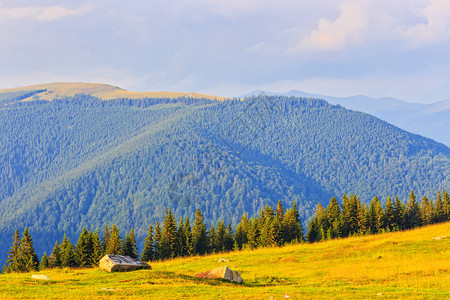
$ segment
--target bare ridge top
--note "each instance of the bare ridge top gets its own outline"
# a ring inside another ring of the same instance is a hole
[[[141,98],[176,98],[180,97],[203,98],[218,100],[226,100],[227,98],[191,92],[169,92],[165,91],[145,92],[138,92],[128,91],[115,86],[99,83],[66,82],[59,82],[55,83],[51,83],[34,85],[22,87],[6,89],[0,89],[0,93],[6,93],[33,90],[46,90],[46,91],[38,93],[23,100],[24,101],[30,100],[35,96],[43,100],[52,100],[59,97],[70,97],[79,94],[87,94],[106,100],[125,98],[130,98],[134,99]]]

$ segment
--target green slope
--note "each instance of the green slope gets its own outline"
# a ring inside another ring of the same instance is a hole
[[[286,295],[291,299],[448,299],[450,295],[450,237],[435,240],[436,237],[447,235],[450,230],[449,222],[408,231],[343,239],[311,244],[299,244],[278,248],[269,248],[217,254],[200,257],[179,258],[162,262],[151,262],[152,270],[142,270],[131,272],[108,273],[99,269],[60,269],[44,270],[33,274],[44,274],[52,279],[48,281],[30,279],[32,273],[17,273],[0,275],[0,298],[60,298],[149,299],[285,299]],[[209,280],[194,278],[195,274],[220,267],[225,265],[239,272],[244,280],[243,284],[235,284],[218,279]],[[231,260],[226,263],[217,263],[220,256]]]
[[[329,105],[324,101],[282,97],[256,98],[239,101],[216,102],[205,99],[196,100],[187,98],[174,99],[110,100],[106,102],[86,95],[49,102],[39,101],[3,105],[0,110],[0,209],[3,213],[0,222],[1,254],[5,253],[14,229],[28,225],[39,252],[48,251],[65,231],[73,241],[84,225],[93,230],[115,222],[124,231],[134,226],[138,238],[142,239],[148,224],[162,219],[166,207],[172,207],[177,216],[192,216],[197,206],[203,211],[207,221],[224,219],[235,224],[245,211],[252,215],[268,203],[274,206],[279,199],[288,206],[297,198],[303,221],[310,217],[317,202],[327,203],[332,195],[340,196],[344,193],[356,193],[366,202],[376,194],[382,197],[398,194],[404,198],[412,188],[419,195],[431,196],[436,190],[448,188],[450,180],[450,149],[429,139],[408,133],[368,115]]]

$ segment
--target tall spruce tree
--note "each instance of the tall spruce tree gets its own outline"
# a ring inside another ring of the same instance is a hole
[[[89,233],[85,227],[83,227],[82,231],[80,234],[77,244],[75,254],[76,264],[80,267],[91,266],[93,265],[92,256],[93,251],[92,242],[92,235],[90,231]]]
[[[156,221],[155,228],[155,232],[154,243],[155,243],[154,247],[155,253],[154,255],[156,260],[159,260],[163,258],[161,248],[161,241],[162,235],[160,226],[158,221]]]
[[[433,202],[428,200],[428,199],[425,195],[422,199],[420,206],[420,210],[421,214],[422,225],[426,225],[431,224],[434,222],[434,215]]]
[[[115,224],[113,224],[110,231],[109,236],[109,241],[106,248],[105,253],[106,254],[110,254],[121,255],[123,252],[123,242],[120,236],[120,234],[119,230]]]
[[[400,201],[399,197],[397,195],[395,199],[394,214],[395,226],[397,229],[398,230],[404,230],[406,227],[406,211],[404,203]]]
[[[445,203],[442,198],[441,196],[441,192],[439,191],[438,190],[436,197],[434,213],[433,221],[434,223],[438,223],[446,221]]]
[[[19,271],[19,261],[20,241],[20,235],[17,229],[15,232],[13,238],[13,243],[11,247],[10,251],[7,252],[8,256],[6,262],[6,264],[8,264],[3,267],[3,272],[6,273],[15,272]]]
[[[416,200],[415,192],[412,189],[409,195],[409,199],[406,206],[406,225],[407,229],[417,228],[415,227],[421,226],[421,214],[419,204]]]
[[[56,241],[52,252],[49,258],[49,267],[53,268],[56,267],[60,267],[62,263],[61,258],[61,249],[59,243],[58,245],[58,241]]]
[[[177,256],[176,249],[177,226],[175,218],[170,208],[167,208],[162,231],[161,245],[162,255],[163,258],[172,258]]]
[[[98,231],[99,230],[95,230],[92,234],[92,251],[91,260],[94,265],[98,265],[100,260],[103,256],[104,255],[104,251],[100,238]]]
[[[247,237],[249,226],[249,222],[247,213],[244,213],[239,224],[237,225],[235,235],[234,235],[237,247],[238,248],[234,250],[239,250],[243,248],[244,245],[248,243],[248,237]]]
[[[110,230],[108,226],[109,225],[105,225],[104,231],[103,232],[102,243],[103,253],[106,254],[110,254],[106,252],[110,239]]]
[[[47,269],[49,266],[49,258],[46,252],[45,251],[42,257],[40,262],[39,269],[42,270]]]
[[[137,259],[138,257],[136,242],[135,236],[133,228],[131,228],[129,234],[127,234],[125,240],[123,248],[123,254]]]
[[[447,191],[445,190],[443,190],[442,194],[443,196],[445,216],[445,220],[448,221],[450,221],[450,197]]]
[[[184,255],[188,256],[193,255],[194,250],[193,249],[192,230],[190,224],[189,218],[187,216],[186,219],[184,226],[184,237],[186,241],[186,254]]]
[[[61,250],[61,266],[64,267],[73,267],[77,266],[77,263],[75,253],[75,249],[69,238],[67,238],[65,234],[64,236],[60,246]]]
[[[201,209],[197,209],[195,215],[194,224],[192,230],[192,234],[194,253],[202,255],[209,252],[209,238],[207,232],[206,226],[203,219],[203,215],[200,210]]]
[[[230,222],[228,224],[224,240],[224,251],[232,251],[234,247],[235,242],[234,237],[233,230]]]
[[[143,251],[141,256],[141,260],[144,261],[152,261],[154,258],[153,233],[153,229],[151,225],[150,224],[147,232],[147,236],[144,241],[144,246]]]
[[[27,227],[25,227],[20,244],[19,251],[18,259],[19,263],[19,271],[26,272],[33,271],[37,271],[39,268],[39,259],[36,253],[34,248],[32,239]]]
[[[395,221],[394,206],[392,202],[391,196],[388,196],[386,202],[385,207],[384,218],[383,222],[384,226],[387,230],[391,231],[394,229],[395,225]]]
[[[210,246],[210,250],[212,253],[216,253],[220,251],[219,250],[216,245],[217,238],[217,234],[214,226],[214,222],[213,224],[212,222],[209,231],[209,237],[210,243],[209,241]]]
[[[369,225],[371,233],[375,234],[379,232],[384,226],[383,225],[384,214],[383,209],[379,200],[377,196],[375,196],[372,200],[369,207]]]

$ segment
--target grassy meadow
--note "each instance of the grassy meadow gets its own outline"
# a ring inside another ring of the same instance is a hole
[[[443,223],[409,231],[382,234],[373,236],[357,237],[311,244],[290,245],[282,248],[270,248],[179,259],[152,263],[152,270],[143,270],[125,273],[108,273],[98,269],[68,269],[46,270],[34,273],[6,274],[0,275],[0,298],[121,298],[180,299],[185,298],[208,299],[309,299],[450,299],[450,223]],[[245,284],[240,285],[218,280],[203,280],[194,278],[194,274],[225,265],[240,272]],[[48,281],[32,280],[31,274],[44,274],[52,279]],[[216,262],[221,257],[228,258],[231,262],[223,263]],[[433,238],[447,236],[437,241]]]

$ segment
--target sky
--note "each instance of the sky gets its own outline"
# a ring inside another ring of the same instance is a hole
[[[366,95],[374,97],[395,97],[410,102],[429,103],[450,98],[450,0],[227,0],[180,0],[176,1],[130,0],[126,1],[104,0],[75,1],[59,0],[16,0],[0,1],[0,89],[50,82],[72,81],[105,83],[136,91],[173,91],[196,92],[228,97],[239,96],[257,89],[279,92],[295,89],[311,93],[337,96]]]

